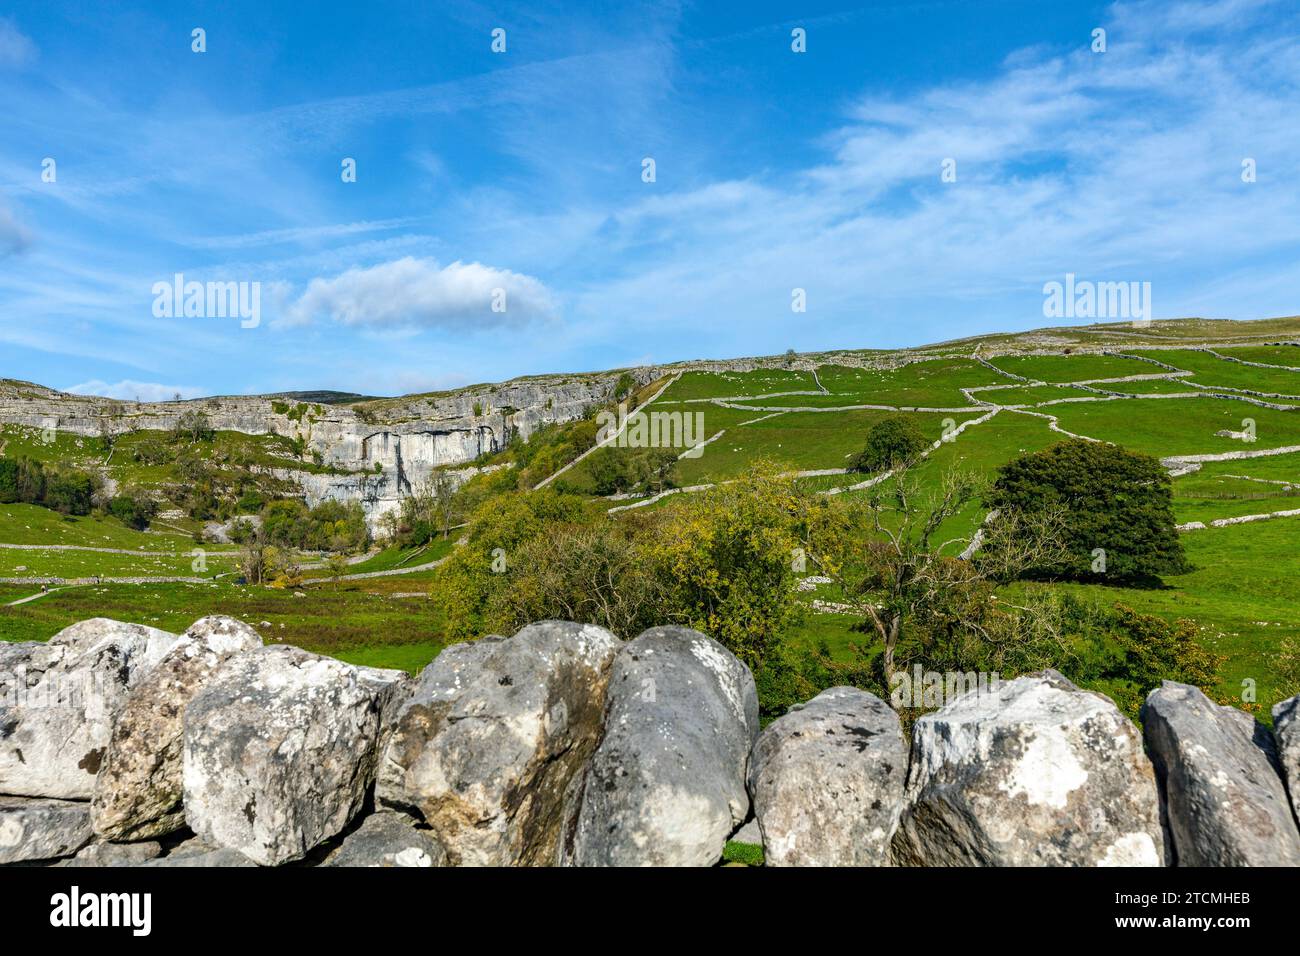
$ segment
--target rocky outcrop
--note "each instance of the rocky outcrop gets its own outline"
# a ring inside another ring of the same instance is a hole
[[[312,505],[327,499],[361,502],[373,522],[426,480],[436,467],[467,465],[483,455],[500,450],[515,435],[526,439],[543,425],[580,419],[593,407],[609,404],[625,370],[639,386],[663,373],[650,367],[570,376],[540,376],[434,394],[334,405],[273,396],[228,396],[172,402],[134,402],[68,394],[34,384],[0,380],[0,424],[95,437],[104,429],[117,434],[146,430],[172,431],[187,414],[202,413],[214,429],[256,435],[280,435],[302,442],[304,454],[317,458],[321,466],[309,468],[286,456],[283,467],[270,469],[275,476],[295,482]]]
[[[7,644],[0,648],[0,793],[86,800],[92,795],[115,718],[130,691],[177,640],[176,635],[140,625],[96,618],[70,626],[44,643]]]
[[[191,626],[147,676],[136,686],[117,718],[94,789],[92,819],[96,834],[104,840],[144,839],[163,835],[183,827],[181,751],[185,708],[225,659],[262,647],[262,639],[251,627],[228,617],[205,617]]]
[[[88,808],[85,803],[52,799],[0,796],[0,864],[52,859],[73,854],[92,838]]]
[[[1272,711],[1278,746],[1278,757],[1290,799],[1292,808],[1297,820],[1300,821],[1300,694],[1276,705]]]
[[[446,649],[421,675],[413,694],[401,705],[380,771],[376,797],[384,803],[408,810],[425,820],[455,865],[546,865],[554,861],[562,798],[571,779],[581,768],[599,740],[610,666],[621,643],[612,634],[596,626],[544,621],[524,628],[510,639],[490,638]]]
[[[232,657],[221,666],[185,708],[182,758],[184,814],[191,829],[206,841],[240,852],[259,864],[272,865],[302,858],[312,848],[343,830],[360,808],[374,777],[385,684],[408,680],[400,671],[362,677],[361,669],[288,646],[274,646]]]
[[[827,690],[773,722],[761,733],[750,758],[749,789],[762,837],[766,863],[775,866],[884,866],[891,841],[902,811],[908,754],[898,717],[891,707],[875,696],[855,688],[839,687]]]
[[[1234,708],[1215,705],[1199,689],[1167,680],[1147,697],[1142,713],[1146,744],[1160,780],[1177,861],[1179,866],[1300,866],[1300,834],[1279,771],[1273,735],[1249,715]]]
[[[447,853],[427,829],[418,829],[411,817],[399,812],[382,811],[368,815],[359,827],[345,838],[338,847],[327,856],[322,865],[328,867],[408,867],[423,868],[447,865]]]
[[[205,618],[181,636],[99,619],[68,628],[46,644],[0,644],[5,743],[19,733],[52,763],[6,779],[37,792],[0,798],[0,865],[183,867],[278,865],[412,867],[482,864],[709,865],[720,863],[727,840],[762,845],[768,865],[1159,865],[1300,864],[1300,832],[1283,781],[1299,773],[1297,697],[1274,709],[1277,737],[1242,712],[1214,706],[1196,689],[1170,683],[1151,694],[1144,709],[1145,741],[1109,700],[1050,671],[977,688],[916,721],[910,751],[903,747],[897,718],[880,700],[854,688],[832,688],[775,721],[759,735],[754,681],[746,667],[710,637],[682,627],[652,628],[626,644],[599,628],[555,621],[445,649],[415,682],[400,672],[357,667],[287,646],[264,647],[252,629],[230,618]],[[104,677],[116,704],[99,712],[85,706],[42,724],[39,705],[15,691],[86,673]],[[56,730],[79,748],[103,735],[92,800],[59,798],[39,788],[67,790],[66,756],[48,740]],[[732,849],[727,866],[759,862],[752,846]]]
[[[1052,670],[1003,683],[992,691],[965,693],[934,713],[921,717],[915,725],[907,784],[907,807],[892,845],[892,857],[898,865],[997,866],[1157,866],[1164,861],[1156,782],[1137,730],[1105,696],[1081,690]]]
[[[758,705],[753,679],[748,669],[725,648],[704,634],[678,626],[649,629],[622,648],[613,664],[603,737],[582,777],[576,778],[566,801],[564,830],[559,859],[565,865],[608,865],[708,866],[719,861],[727,838],[748,816],[749,802],[745,782],[749,753],[758,732]]]

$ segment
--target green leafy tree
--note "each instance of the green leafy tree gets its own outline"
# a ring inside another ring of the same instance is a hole
[[[539,491],[508,492],[489,499],[479,506],[471,517],[465,544],[454,551],[434,581],[430,594],[444,607],[447,617],[447,632],[450,640],[468,640],[491,632],[509,629],[511,619],[502,612],[503,605],[495,596],[501,589],[509,587],[522,550],[531,540],[552,532],[556,525],[579,522],[583,519],[584,504],[583,499],[547,488]]]
[[[10,458],[0,458],[0,503],[13,503],[19,501],[19,468],[17,460]]]
[[[1060,572],[1077,578],[1096,578],[1099,572],[1116,581],[1132,581],[1185,572],[1189,567],[1177,534],[1172,506],[1172,482],[1157,459],[1110,444],[1075,439],[1061,442],[1045,450],[1020,457],[1003,466],[986,499],[991,508],[1027,514],[1061,508],[1065,521],[1063,539],[1068,554],[1061,566],[1038,566],[1039,573]]]
[[[794,588],[796,569],[802,567],[807,540],[825,541],[834,509],[829,499],[806,492],[776,465],[760,462],[745,476],[665,508],[645,543],[646,555],[653,561],[665,589],[661,610],[664,619],[703,631],[721,642],[753,669],[757,669],[776,647],[781,633],[799,618],[802,609]]]
[[[858,455],[853,464],[854,471],[870,473],[882,471],[902,465],[908,465],[915,461],[930,443],[913,420],[901,416],[892,416],[877,422],[868,431],[864,450]]]

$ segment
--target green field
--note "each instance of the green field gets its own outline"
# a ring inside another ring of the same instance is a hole
[[[991,477],[1007,461],[1065,439],[1059,429],[1160,457],[1250,452],[1300,444],[1300,413],[1214,397],[1158,398],[1200,385],[1300,395],[1300,372],[1244,366],[1192,348],[1203,344],[1244,359],[1300,367],[1300,347],[1257,344],[1264,336],[1291,337],[1300,332],[1297,319],[1245,324],[1191,320],[1113,334],[1103,325],[1072,331],[1071,352],[1009,334],[926,348],[927,358],[877,351],[815,357],[744,371],[685,371],[648,410],[703,416],[699,433],[712,440],[701,453],[672,463],[668,478],[678,488],[733,480],[763,458],[792,471],[845,470],[861,450],[870,426],[901,413],[934,441],[991,410],[968,399],[961,389],[1008,386],[973,394],[982,402],[1025,407],[1001,410],[929,452],[912,473],[930,491],[953,466]],[[443,647],[444,623],[439,607],[425,596],[439,569],[412,570],[451,554],[458,531],[419,550],[380,546],[350,563],[345,573],[400,572],[388,576],[335,583],[326,568],[307,568],[300,588],[241,587],[233,582],[240,549],[205,546],[206,575],[231,574],[211,584],[109,584],[68,587],[16,607],[9,603],[40,592],[36,584],[0,584],[0,640],[42,640],[83,617],[108,616],[180,631],[205,613],[228,613],[255,626],[267,637],[362,664],[418,670]],[[1300,518],[1282,518],[1182,533],[1193,569],[1149,590],[1093,584],[1051,585],[1170,619],[1192,618],[1204,643],[1226,657],[1217,690],[1224,699],[1239,695],[1243,679],[1255,680],[1266,708],[1281,692],[1270,665],[1282,641],[1300,636],[1291,580],[1300,572]],[[0,548],[0,578],[190,576],[196,522],[186,519],[156,520],[149,532],[132,531],[110,517],[66,518],[39,506],[0,504],[0,544],[47,546],[37,550]],[[1200,522],[1300,508],[1300,451],[1272,456],[1207,462],[1174,480],[1174,511],[1178,522]],[[162,487],[178,478],[174,464],[142,465],[132,447],[164,437],[146,432],[120,439],[110,462],[96,439],[8,426],[0,429],[6,453],[100,468],[112,479]],[[205,452],[218,465],[230,460],[314,471],[283,438],[221,432]],[[836,658],[847,659],[851,645],[867,642],[849,617],[814,612],[785,638],[811,646],[824,640]],[[1160,367],[1138,359],[1076,350],[1096,346],[1155,359],[1192,374],[1099,386],[1133,397],[1109,399],[1067,383],[1161,373]],[[940,528],[939,539],[968,537],[985,516],[975,503]],[[556,487],[592,496],[591,458],[563,474]],[[824,492],[862,481],[862,474],[831,474],[800,479],[804,487]],[[952,413],[840,408],[853,405],[955,408]],[[1215,433],[1245,429],[1253,421],[1255,443]],[[113,549],[126,554],[54,549],[50,545]],[[601,513],[615,502],[592,500],[589,507]],[[980,354],[1008,376],[972,358],[978,345]],[[302,555],[303,564],[320,563],[321,556]],[[1011,598],[1026,585],[1005,588]]]

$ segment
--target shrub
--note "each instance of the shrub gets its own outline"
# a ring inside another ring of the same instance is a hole
[[[132,490],[114,496],[108,503],[108,513],[119,520],[128,527],[137,530],[144,530],[156,512],[156,503],[141,491]]]

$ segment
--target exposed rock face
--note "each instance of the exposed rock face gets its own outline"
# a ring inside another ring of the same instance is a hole
[[[91,839],[88,805],[82,802],[7,796],[0,796],[0,864],[59,858],[75,852]]]
[[[1147,748],[1160,779],[1178,866],[1300,866],[1300,834],[1278,770],[1272,735],[1245,712],[1214,704],[1199,689],[1167,680],[1148,695],[1142,713]]]
[[[1278,755],[1294,813],[1300,822],[1300,694],[1276,705],[1272,711],[1278,744]]]
[[[367,816],[360,826],[343,840],[339,847],[329,854],[322,865],[329,867],[430,867],[446,865],[446,852],[427,830],[417,829],[412,818],[399,812],[381,811]]]
[[[559,858],[564,865],[713,865],[721,856],[727,838],[748,815],[749,801],[745,786],[748,756],[759,729],[756,690],[749,670],[723,646],[699,632],[678,626],[649,629],[623,647],[614,663],[605,718],[605,734],[582,777],[576,778],[566,799],[565,826]]]
[[[290,459],[274,473],[297,482],[312,505],[328,498],[361,502],[371,520],[394,508],[438,466],[468,464],[480,455],[499,450],[516,434],[526,439],[542,425],[582,418],[590,407],[612,401],[621,370],[578,376],[541,376],[429,395],[416,395],[353,407],[266,396],[229,396],[174,402],[127,402],[63,393],[34,384],[0,381],[0,422],[93,437],[105,426],[115,430],[173,430],[184,415],[202,411],[214,428],[254,435],[280,434],[299,440],[337,473],[302,470]],[[628,371],[639,385],[652,380],[663,371],[642,367]]]
[[[91,796],[111,733],[114,715],[126,700],[127,694],[174,643],[178,636],[152,628],[97,618],[70,626],[45,643],[9,644],[0,651],[0,793],[85,800]]]
[[[1105,696],[1081,690],[1052,670],[1006,682],[991,692],[966,694],[918,720],[914,729],[907,792],[908,804],[892,844],[892,859],[899,865],[1014,865],[1155,866],[1164,860],[1156,780],[1136,729]]]
[[[891,840],[903,808],[908,756],[898,717],[890,706],[873,695],[849,686],[827,690],[768,725],[755,744],[750,760],[749,789],[762,836],[767,866],[879,866],[885,864]]]
[[[162,835],[184,827],[181,756],[184,709],[226,658],[262,647],[262,639],[251,627],[230,617],[205,617],[190,627],[153,670],[138,683],[119,714],[96,782],[91,818],[97,835],[106,840],[138,840]]]
[[[447,648],[422,673],[412,696],[401,705],[379,775],[376,797],[384,803],[409,810],[426,821],[454,865],[549,865],[554,859],[564,790],[594,749],[599,738],[610,666],[622,642],[598,626],[546,621],[524,628],[509,639],[491,638]]]
[[[185,818],[192,830],[205,841],[237,851],[265,866],[302,858],[314,846],[343,830],[359,809],[373,777],[384,694],[373,671],[363,677],[358,668],[288,646],[275,646],[237,655],[223,663],[184,710],[183,794]],[[408,679],[399,672],[391,672],[391,683]]]

